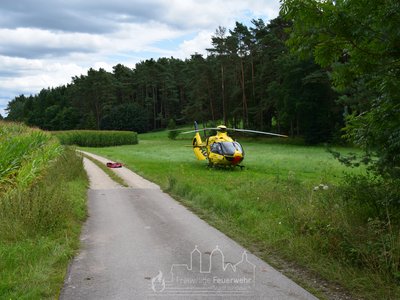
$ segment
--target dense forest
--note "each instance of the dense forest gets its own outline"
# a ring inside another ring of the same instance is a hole
[[[164,128],[172,118],[177,124],[190,123],[194,120],[201,122],[211,121],[222,122],[231,126],[273,131],[304,137],[308,143],[316,143],[333,139],[339,135],[338,129],[343,128],[343,114],[345,106],[336,102],[337,94],[332,90],[327,71],[314,63],[313,59],[301,60],[289,52],[285,43],[288,37],[287,31],[291,24],[279,17],[266,24],[261,19],[253,20],[250,28],[238,22],[232,31],[220,26],[211,38],[212,44],[207,57],[194,53],[190,59],[183,60],[172,58],[150,59],[139,63],[132,69],[120,64],[114,66],[112,72],[90,69],[87,74],[73,77],[71,83],[65,86],[43,89],[39,94],[32,96],[19,95],[8,104],[8,119],[18,121],[47,130],[85,129],[102,129],[133,130],[139,132]]]

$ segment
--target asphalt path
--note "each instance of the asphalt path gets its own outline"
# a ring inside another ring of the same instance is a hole
[[[113,181],[98,167],[85,157],[84,162],[90,181],[90,188],[88,192],[88,204],[89,216],[84,226],[81,236],[81,249],[71,264],[60,296],[62,300],[91,299],[316,299],[314,296],[258,258],[219,231],[209,225],[165,193],[157,186],[125,168],[114,170],[129,184],[129,188],[121,187]],[[104,163],[109,161],[101,157],[93,156]]]

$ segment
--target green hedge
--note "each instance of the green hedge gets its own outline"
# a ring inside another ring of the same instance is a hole
[[[106,131],[84,130],[73,130],[69,131],[60,131],[52,132],[60,141],[64,145],[76,145],[86,147],[101,147],[123,145],[129,145],[138,143],[138,137],[136,132],[128,131]]]

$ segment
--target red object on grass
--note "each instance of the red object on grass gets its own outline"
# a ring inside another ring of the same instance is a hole
[[[108,162],[107,164],[106,162],[106,166],[110,168],[121,168],[122,166],[122,164],[117,162],[113,163],[112,162]]]

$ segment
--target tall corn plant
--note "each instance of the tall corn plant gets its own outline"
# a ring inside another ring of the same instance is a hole
[[[86,147],[102,147],[111,146],[126,145],[137,144],[138,140],[137,133],[132,131],[109,131],[105,130],[101,131],[97,130],[72,130],[68,131],[57,131],[53,133],[60,141],[64,145],[74,145]]]
[[[0,195],[14,187],[19,187],[23,188],[29,185],[38,176],[48,163],[60,154],[62,149],[58,142],[49,134],[39,130],[30,128],[22,124],[14,123],[0,122]]]

